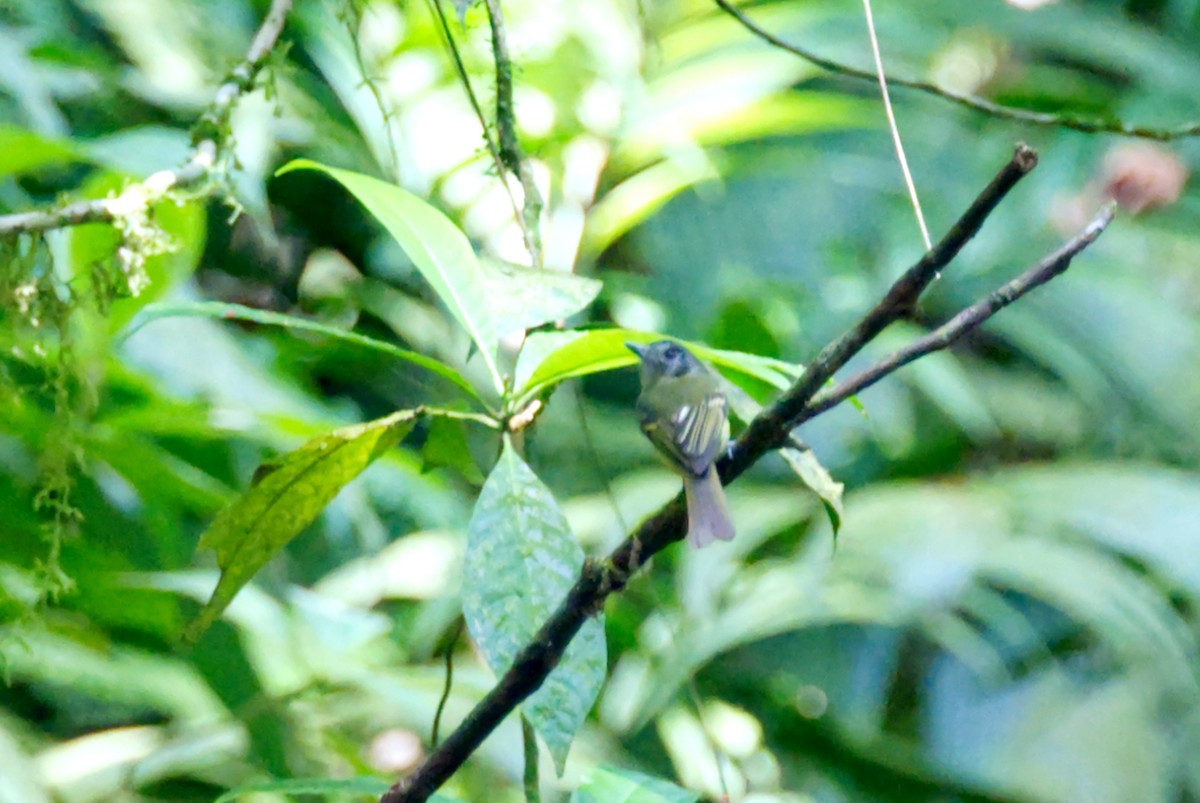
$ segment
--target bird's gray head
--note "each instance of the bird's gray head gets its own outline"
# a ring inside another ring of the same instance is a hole
[[[625,345],[642,359],[642,384],[646,385],[663,377],[679,377],[703,366],[688,349],[673,341],[663,340],[647,345],[629,342]]]

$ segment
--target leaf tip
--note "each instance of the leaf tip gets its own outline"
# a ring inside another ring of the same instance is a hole
[[[279,168],[275,171],[274,176],[277,177],[293,172],[301,170],[324,170],[323,166],[311,160],[302,158],[298,158],[290,161]]]

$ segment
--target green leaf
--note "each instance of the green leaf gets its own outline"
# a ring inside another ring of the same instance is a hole
[[[648,343],[667,338],[657,333],[612,328],[565,332],[537,332],[529,336],[517,363],[515,383],[522,399],[532,398],[567,379],[636,364],[637,358],[624,344],[628,342]],[[714,349],[702,345],[680,340],[699,357],[735,374],[766,382],[779,389],[785,389],[791,385],[799,371],[798,367],[780,360],[739,352]]]
[[[409,409],[367,423],[346,427],[313,439],[294,451],[264,463],[256,470],[251,489],[220,513],[200,539],[199,548],[215,550],[221,573],[220,579],[209,601],[184,631],[184,642],[194,643],[229,604],[238,591],[278,552],[316,518],[337,493],[373,461],[402,438],[413,427],[419,411]]]
[[[517,453],[507,438],[503,452],[482,490],[469,523],[463,586],[463,612],[470,633],[496,675],[502,674],[564,598],[578,574],[584,556],[552,494]],[[561,774],[571,741],[591,707],[603,681],[607,663],[602,613],[586,621],[545,683],[522,706],[525,715],[545,741]]]
[[[277,175],[303,169],[320,171],[335,179],[351,192],[388,231],[403,249],[476,344],[492,377],[497,393],[504,393],[504,384],[495,360],[499,334],[490,301],[484,272],[465,234],[440,211],[422,199],[393,184],[356,172],[337,169],[304,159],[292,161],[278,171]]]
[[[844,484],[834,480],[809,447],[803,444],[793,435],[790,445],[779,450],[784,460],[803,482],[821,499],[832,527],[835,542],[842,522]],[[725,390],[732,413],[738,418],[747,423],[761,412],[763,406],[736,386],[727,386]]]
[[[820,497],[832,526],[835,543],[844,513],[842,500],[844,489],[844,483],[835,481],[829,472],[818,460],[811,448],[801,449],[790,445],[780,450],[781,456],[802,481],[806,485]]]
[[[0,126],[0,177],[17,175],[48,166],[68,163],[80,159],[80,155],[69,141],[49,139],[30,131],[12,126]]]
[[[246,784],[226,792],[216,799],[213,803],[225,803],[253,794],[272,792],[289,796],[308,795],[350,797],[348,796],[377,798],[389,789],[391,784],[381,779],[368,777],[358,777],[347,779],[280,779]]]
[[[586,308],[594,299],[602,287],[600,281],[557,270],[530,268],[489,259],[483,263],[488,294],[492,301],[496,318],[496,331],[501,336],[566,318]]]
[[[571,796],[570,803],[695,803],[700,798],[697,794],[664,780],[628,770],[606,767],[596,767],[589,772],[583,783]]]
[[[431,420],[428,434],[422,447],[423,473],[443,466],[460,472],[470,483],[479,484],[485,480],[471,453],[465,432],[465,423],[460,419],[438,416]]]
[[[199,316],[230,320],[241,320],[272,326],[318,333],[387,354],[427,369],[445,378],[482,403],[482,399],[477,390],[457,371],[434,358],[356,333],[323,324],[309,319],[222,302],[171,302],[152,304],[143,309],[121,338],[127,339],[152,321],[162,318],[182,316]]]

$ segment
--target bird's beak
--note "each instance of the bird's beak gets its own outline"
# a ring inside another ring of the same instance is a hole
[[[639,357],[644,359],[646,352],[646,346],[637,343],[627,342],[624,345]]]

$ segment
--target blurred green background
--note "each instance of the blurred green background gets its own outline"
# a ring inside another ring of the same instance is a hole
[[[927,296],[916,321],[888,330],[848,371],[904,342],[1052,250],[1114,193],[1127,211],[1064,277],[1005,311],[957,348],[922,360],[802,430],[848,493],[836,552],[820,503],[772,456],[729,490],[738,540],[700,553],[671,548],[607,607],[610,677],[560,780],[543,760],[545,799],[563,799],[589,769],[605,763],[672,780],[711,798],[752,801],[1200,801],[1200,692],[1196,647],[1200,586],[1200,191],[1186,177],[1200,165],[1200,141],[1158,144],[1009,123],[899,88],[892,93],[918,191],[936,239],[1024,140],[1041,152],[1041,167],[1015,191]],[[210,556],[193,554],[198,536],[264,459],[326,430],[425,402],[454,406],[459,390],[410,366],[328,340],[202,318],[160,319],[122,340],[135,313],[151,299],[216,299],[317,317],[479,371],[461,334],[400,250],[345,192],[316,173],[271,175],[296,155],[393,179],[451,214],[485,255],[523,261],[522,237],[426,3],[298,0],[264,92],[243,99],[232,120],[237,152],[222,197],[159,210],[173,250],[148,262],[149,290],[111,303],[94,279],[116,240],[99,225],[7,246],[0,276],[0,801],[210,801],[226,789],[267,777],[397,776],[421,760],[444,679],[442,652],[457,629],[464,527],[497,443],[471,431],[472,464],[440,465],[423,426],[341,493],[323,516],[261,573],[196,651],[178,651],[175,636],[216,579]],[[873,85],[831,75],[764,44],[703,0],[513,0],[504,4],[516,64],[518,125],[545,197],[545,266],[602,279],[602,295],[578,323],[611,322],[801,362],[857,318],[923,250]],[[95,196],[183,160],[192,126],[268,6],[254,0],[3,0],[0,4],[0,212],[42,208],[68,193]],[[1169,128],[1200,119],[1200,4],[1193,0],[1079,0],[1045,4],[901,0],[874,9],[888,70],[1024,108]],[[556,494],[585,550],[600,555],[677,490],[634,424],[635,372],[621,370],[559,389],[529,435],[525,456]],[[745,7],[766,28],[833,58],[867,67],[871,56],[857,0],[780,0]],[[470,801],[520,801],[521,746],[516,724],[506,723],[446,790]],[[475,7],[450,22],[485,108],[495,98],[486,16]],[[492,676],[462,637],[443,731],[491,686]]]

